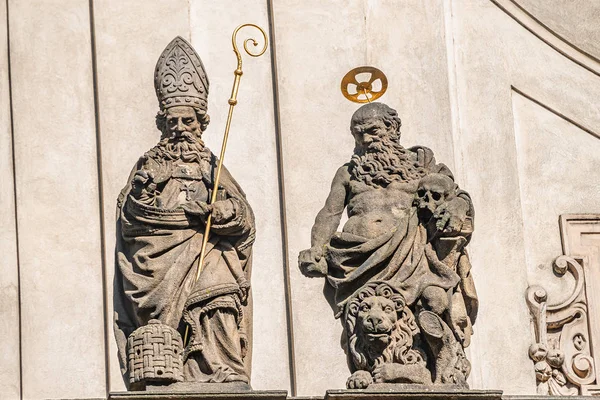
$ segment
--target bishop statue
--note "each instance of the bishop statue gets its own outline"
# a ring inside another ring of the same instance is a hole
[[[255,229],[253,212],[242,189],[226,169],[222,169],[219,187],[214,187],[217,158],[204,144],[203,135],[209,125],[208,104],[209,82],[201,59],[186,40],[177,36],[161,54],[155,67],[154,84],[159,106],[155,124],[161,134],[157,145],[146,152],[133,166],[126,185],[118,197],[117,222],[116,267],[114,285],[114,327],[123,373],[131,389],[142,389],[146,386],[184,382],[249,384],[251,323],[250,316],[250,276]],[[208,214],[213,216],[203,266],[198,265]],[[218,200],[209,205],[209,200],[216,189]]]

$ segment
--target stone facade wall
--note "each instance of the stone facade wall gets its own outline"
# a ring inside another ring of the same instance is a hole
[[[569,282],[556,282],[545,267],[562,251],[557,217],[566,213],[600,213],[600,55],[598,48],[600,5],[585,1],[499,0],[271,0],[130,0],[3,0],[0,9],[0,93],[0,253],[0,308],[1,312],[0,377],[3,398],[104,398],[108,391],[123,389],[112,332],[112,292],[115,202],[136,159],[159,139],[154,120],[157,104],[153,89],[153,67],[162,49],[177,34],[190,41],[202,58],[210,80],[208,147],[219,152],[235,64],[230,41],[231,31],[241,23],[254,22],[270,32],[272,48],[261,59],[244,59],[244,71],[225,164],[245,190],[256,214],[258,237],[254,249],[253,290],[254,311],[253,388],[285,389],[296,395],[322,395],[326,389],[342,388],[349,373],[339,342],[342,329],[322,295],[323,281],[301,277],[296,265],[297,253],[310,245],[310,229],[337,168],[350,158],[354,142],[348,130],[351,113],[358,107],[341,97],[339,82],[348,69],[370,64],[386,72],[391,86],[382,101],[397,109],[402,119],[403,145],[426,145],[455,172],[457,183],[471,194],[476,210],[476,231],[469,251],[481,304],[470,353],[472,389],[502,389],[508,394],[535,394],[535,373],[527,352],[534,335],[524,295],[529,284],[543,282],[567,294]]]

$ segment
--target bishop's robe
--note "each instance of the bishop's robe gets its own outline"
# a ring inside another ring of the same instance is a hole
[[[200,161],[158,160],[153,150],[145,154],[133,168],[127,185],[120,194],[117,209],[117,223],[116,266],[114,284],[115,329],[123,374],[127,375],[126,338],[137,328],[154,318],[176,329],[184,336],[186,322],[190,327],[190,337],[184,353],[184,377],[186,381],[211,382],[249,381],[250,371],[249,341],[251,322],[248,316],[252,245],[255,233],[253,213],[242,190],[226,169],[222,170],[219,186],[219,198],[229,202],[234,211],[233,217],[226,221],[212,226],[202,271],[197,282],[196,277],[205,227],[203,220],[184,211],[179,205],[188,201],[207,201],[213,189],[214,173],[216,169],[216,157],[205,147]],[[132,179],[138,170],[151,172],[157,187],[153,192],[136,197],[132,192]]]

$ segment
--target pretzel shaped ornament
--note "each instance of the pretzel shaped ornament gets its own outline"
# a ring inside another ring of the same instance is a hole
[[[387,78],[383,72],[375,67],[367,66],[355,68],[348,72],[343,78],[341,82],[341,90],[344,97],[353,102],[360,103],[369,103],[381,97],[386,92],[388,84]],[[357,78],[362,74],[370,74],[370,78],[364,80]],[[377,81],[381,82],[379,90],[374,90],[374,85]]]

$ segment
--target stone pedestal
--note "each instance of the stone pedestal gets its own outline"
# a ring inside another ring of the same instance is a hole
[[[256,391],[222,392],[216,391],[144,391],[114,392],[109,395],[109,400],[177,400],[181,399],[190,400],[207,400],[211,399],[226,400],[285,400],[287,397],[287,391]]]
[[[387,400],[395,399],[402,400],[502,400],[502,391],[479,390],[435,389],[423,386],[416,389],[413,384],[411,388],[407,386],[384,384],[375,384],[364,390],[328,390],[325,396],[325,400]]]
[[[252,390],[249,385],[240,382],[230,383],[204,383],[181,382],[163,386],[148,386],[146,391],[141,391],[115,392],[109,394],[109,400],[174,400],[178,399],[197,400],[217,399],[222,400],[285,400],[287,397],[287,391],[283,390]]]
[[[565,396],[543,395],[511,395],[507,396],[503,396],[503,400],[563,400],[567,397],[570,400],[592,400],[597,396],[593,395],[573,396]]]

